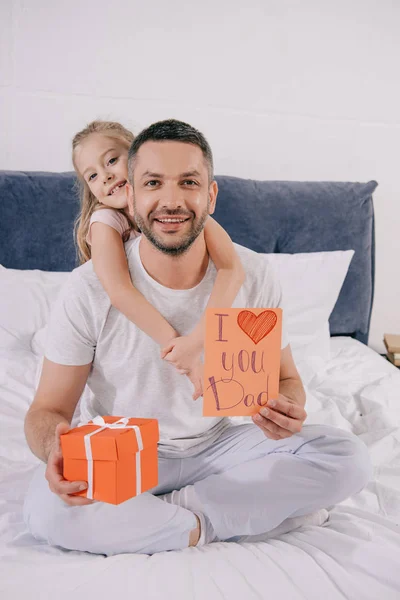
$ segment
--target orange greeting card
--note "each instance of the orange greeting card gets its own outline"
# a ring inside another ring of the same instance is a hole
[[[282,324],[282,308],[226,309],[213,309],[206,310],[205,359],[203,397],[203,416],[248,416],[258,413],[270,398],[277,398],[279,391],[279,382]]]

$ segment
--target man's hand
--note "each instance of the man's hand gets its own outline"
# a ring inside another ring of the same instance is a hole
[[[260,409],[260,413],[252,417],[254,423],[261,428],[267,437],[274,440],[278,440],[290,437],[294,434],[299,433],[306,418],[307,414],[304,408],[287,397],[279,393],[278,398],[269,400],[266,406]]]
[[[74,506],[91,504],[93,501],[83,497],[70,495],[87,488],[87,482],[82,481],[72,482],[66,480],[63,476],[63,459],[61,450],[60,435],[68,432],[70,428],[66,423],[59,423],[56,428],[55,435],[55,441],[49,454],[45,476],[49,484],[50,490],[59,496],[63,501],[69,505]]]

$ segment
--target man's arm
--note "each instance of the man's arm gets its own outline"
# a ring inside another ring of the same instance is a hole
[[[301,379],[294,362],[289,344],[281,352],[280,378],[279,393],[278,398],[273,398],[269,399],[267,406],[261,409],[259,414],[253,417],[253,422],[262,429],[267,437],[276,440],[283,439],[301,431],[302,426],[307,414],[304,408],[306,401],[306,394]]]
[[[33,402],[25,418],[25,432],[27,441],[33,453],[42,460],[47,463],[45,476],[49,484],[49,489],[68,504],[74,506],[89,504],[93,501],[73,494],[87,488],[87,482],[81,481],[70,482],[63,478],[63,460],[60,441],[60,435],[67,433],[78,401],[82,393],[91,367],[91,363],[80,366],[68,366],[55,363],[45,358],[38,389]]]
[[[306,401],[306,394],[301,379],[294,362],[290,346],[288,345],[281,350],[280,377],[279,393],[291,400],[295,403],[304,408]]]
[[[74,411],[85,386],[90,369],[92,363],[81,366],[66,366],[55,363],[45,358],[37,392],[25,418],[25,433],[28,444],[33,453],[45,463],[54,444],[56,426],[60,423],[64,423],[69,426],[73,417]]]

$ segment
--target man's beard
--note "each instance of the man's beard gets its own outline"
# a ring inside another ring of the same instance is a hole
[[[165,254],[172,256],[179,256],[188,250],[203,230],[208,216],[209,203],[208,201],[207,207],[197,219],[192,219],[191,228],[181,239],[177,240],[175,244],[166,245],[161,238],[156,235],[137,211],[136,208],[136,203],[134,203],[134,219],[142,234],[159,250]],[[178,209],[172,210],[163,210],[162,214],[166,217],[173,217],[176,215],[182,215],[182,210]],[[189,216],[195,216],[192,211]]]

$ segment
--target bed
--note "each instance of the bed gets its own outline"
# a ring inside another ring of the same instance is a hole
[[[372,195],[377,182],[360,183],[336,182],[263,182],[218,176],[219,192],[216,217],[237,242],[267,255],[280,277],[285,296],[288,326],[293,352],[307,392],[307,423],[326,423],[351,431],[367,443],[374,468],[373,478],[362,492],[331,508],[329,519],[322,527],[306,526],[272,539],[262,535],[242,543],[218,543],[150,556],[125,554],[107,557],[41,545],[27,532],[22,517],[23,498],[37,462],[24,441],[23,423],[40,371],[46,322],[60,288],[76,264],[71,232],[78,205],[73,174],[0,172],[0,597],[5,600],[28,598],[41,599],[133,597],[148,600],[157,598],[199,600],[284,598],[290,600],[319,599],[396,600],[400,599],[400,371],[367,346],[374,287],[374,216]]]

